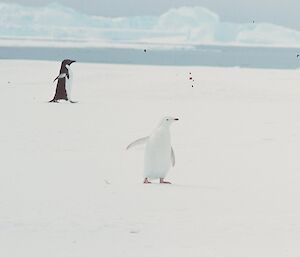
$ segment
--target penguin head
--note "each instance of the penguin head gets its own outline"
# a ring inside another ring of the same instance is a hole
[[[72,63],[77,62],[75,60],[65,59],[64,61],[63,59],[62,65],[64,66],[69,65],[69,67]]]
[[[169,116],[167,116],[163,118],[160,124],[164,126],[169,126],[174,122],[179,120],[180,119]]]

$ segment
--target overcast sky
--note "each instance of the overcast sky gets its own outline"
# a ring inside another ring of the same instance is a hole
[[[45,5],[52,2],[56,2],[73,8],[84,13],[105,16],[127,16],[150,15],[158,15],[173,7],[186,6],[203,6],[208,8],[217,13],[223,21],[240,22],[250,22],[254,20],[258,22],[268,22],[295,28],[300,30],[300,0],[55,0],[0,0],[1,1],[11,3],[13,2],[25,5],[38,6]]]

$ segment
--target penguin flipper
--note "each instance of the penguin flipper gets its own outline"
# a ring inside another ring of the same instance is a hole
[[[69,74],[63,73],[59,74],[54,80],[53,83],[57,80],[63,78],[65,78],[67,76],[69,79]]]
[[[149,138],[149,136],[145,137],[138,139],[134,141],[125,148],[128,150],[133,147],[139,145],[146,143],[146,142]]]
[[[53,83],[60,77],[58,76],[54,79]]]
[[[173,168],[175,165],[175,154],[172,146],[171,149],[171,161]]]

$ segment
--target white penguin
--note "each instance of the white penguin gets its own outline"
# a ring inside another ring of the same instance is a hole
[[[178,118],[168,117],[164,117],[161,121],[158,126],[153,132],[150,136],[138,139],[127,146],[127,150],[134,146],[146,143],[144,159],[144,183],[151,183],[148,179],[160,179],[160,183],[169,184],[171,183],[164,180],[171,166],[175,166],[175,155],[173,149],[171,145],[170,126],[174,121],[178,121]]]

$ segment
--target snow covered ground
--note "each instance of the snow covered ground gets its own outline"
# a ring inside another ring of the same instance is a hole
[[[100,256],[123,257],[196,257],[200,256],[233,257],[300,256],[300,209],[299,200],[300,186],[300,103],[299,70],[264,70],[229,68],[139,66],[75,63],[73,69],[76,76],[73,94],[79,104],[50,104],[46,102],[53,97],[55,87],[52,81],[57,76],[60,64],[56,62],[36,61],[12,61],[0,60],[1,121],[0,136],[1,161],[0,166],[0,257],[93,257]],[[172,185],[142,185],[143,148],[126,151],[125,147],[133,140],[149,134],[165,114],[179,117],[180,121],[171,127],[173,145],[176,156],[176,166],[169,174],[168,180],[173,181]],[[191,71],[194,81],[189,80]]]

